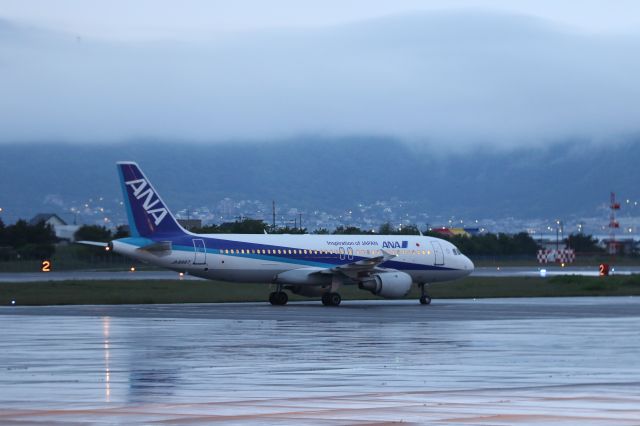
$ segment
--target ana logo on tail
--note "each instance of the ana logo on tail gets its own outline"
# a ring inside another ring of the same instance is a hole
[[[153,217],[155,225],[158,226],[168,213],[166,208],[163,207],[161,203],[158,208],[153,208],[160,203],[160,199],[156,195],[151,187],[145,179],[137,179],[135,180],[128,181],[124,183],[133,189],[133,194],[137,200],[144,199],[142,205],[147,214]]]

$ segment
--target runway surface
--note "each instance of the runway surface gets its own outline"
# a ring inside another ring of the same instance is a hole
[[[260,304],[165,305],[44,307],[1,307],[0,317],[0,423],[51,424],[123,423],[210,424],[372,424],[396,421],[420,424],[637,424],[640,417],[640,298],[599,298],[517,299],[469,301],[435,300],[431,306],[420,306],[414,301],[346,302],[338,308],[321,307],[316,303],[295,303],[281,308]]]
[[[7,282],[65,281],[70,280],[174,280],[178,279],[189,280],[200,280],[200,278],[187,275],[181,276],[175,271],[139,271],[133,272],[125,271],[111,272],[89,271],[54,271],[49,273],[38,272],[16,273],[0,273],[0,283]],[[540,276],[543,269],[546,276],[563,275],[575,275],[596,276],[600,273],[597,267],[574,267],[570,266],[563,268],[553,265],[541,267],[534,266],[522,267],[477,267],[471,276],[499,277]],[[623,275],[636,274],[640,273],[640,267],[626,266],[613,269],[612,274]]]
[[[99,281],[106,280],[203,280],[201,278],[185,275],[181,276],[175,271],[138,271],[134,272],[126,271],[111,271],[107,272],[95,271],[55,271],[46,273],[40,272],[14,273],[0,273],[0,283],[5,282],[29,282],[52,281],[87,280],[95,280]]]
[[[545,266],[511,267],[476,267],[471,276],[496,277],[515,277],[524,276],[537,277],[565,275],[598,276],[600,272],[598,266],[570,266],[562,267],[555,265],[543,265]],[[612,267],[610,275],[623,275],[640,274],[640,267],[634,266],[622,266],[620,267]]]

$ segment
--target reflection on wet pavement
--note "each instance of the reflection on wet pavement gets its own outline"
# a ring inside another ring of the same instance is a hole
[[[183,318],[112,317],[29,315],[0,315],[0,422],[55,423],[206,423],[219,422],[243,424],[358,424],[392,421],[461,424],[563,423],[570,424],[637,424],[640,417],[640,337],[640,317],[465,320],[462,312],[458,321],[359,322],[357,317],[341,322]]]

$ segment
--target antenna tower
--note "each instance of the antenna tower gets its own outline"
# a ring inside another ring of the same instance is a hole
[[[616,201],[616,194],[613,192],[611,192],[610,197],[610,205],[609,230],[609,243],[608,247],[610,255],[614,255],[617,253],[616,230],[620,227],[619,223],[616,219],[616,213],[620,208],[620,203]]]

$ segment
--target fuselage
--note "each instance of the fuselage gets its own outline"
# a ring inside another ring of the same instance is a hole
[[[238,282],[272,282],[278,274],[298,268],[317,268],[328,269],[341,265],[378,257],[385,254],[394,256],[378,266],[405,272],[417,283],[453,280],[470,274],[474,268],[473,263],[452,244],[444,240],[426,236],[335,235],[241,234],[201,234],[185,233],[181,235],[156,235],[152,238],[135,237],[116,240],[112,243],[114,251],[162,267],[204,278]],[[168,246],[171,250],[145,249],[155,244]]]

